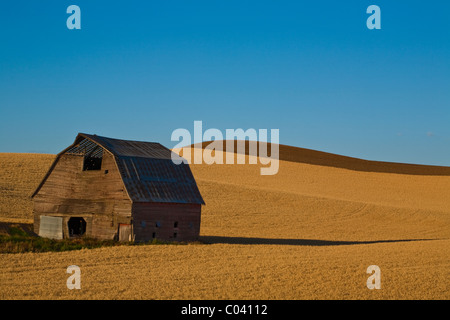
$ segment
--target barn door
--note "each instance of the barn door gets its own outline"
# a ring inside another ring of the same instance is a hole
[[[119,241],[131,241],[132,239],[132,228],[131,224],[119,224]]]
[[[47,238],[56,239],[63,239],[63,217],[41,216],[40,217],[39,236]]]

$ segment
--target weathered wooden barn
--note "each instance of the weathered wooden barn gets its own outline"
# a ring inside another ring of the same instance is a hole
[[[73,144],[58,154],[46,175],[32,196],[34,205],[34,231],[41,236],[58,239],[83,236],[100,239],[115,239],[121,241],[148,241],[155,239],[174,241],[196,241],[199,235],[201,216],[201,207],[204,203],[188,164],[175,164],[170,156],[172,151],[157,143],[120,140],[94,135],[79,133]]]

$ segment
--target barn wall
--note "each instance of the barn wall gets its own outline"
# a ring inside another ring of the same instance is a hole
[[[133,203],[133,229],[135,237],[135,241],[151,241],[154,233],[157,239],[169,241],[194,241],[198,240],[200,231],[201,213],[201,205],[197,204],[147,203]],[[174,222],[178,222],[178,226],[174,227]],[[176,232],[176,237],[173,236]]]
[[[101,170],[83,171],[83,156],[62,154],[55,167],[34,199],[34,227],[36,234],[39,230],[40,215],[57,216],[63,217],[64,225],[63,231],[66,238],[68,234],[67,220],[71,217],[82,217],[87,221],[86,236],[102,239],[113,239],[117,233],[119,223],[131,223],[131,204],[112,155],[106,152],[103,157]]]

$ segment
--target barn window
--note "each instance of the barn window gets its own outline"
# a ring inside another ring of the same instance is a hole
[[[161,223],[159,222],[160,221],[156,222],[155,226],[158,228],[161,227]]]
[[[156,233],[154,231],[152,234],[152,238],[156,238]]]
[[[177,238],[177,233],[176,232],[173,234],[173,238]]]
[[[178,221],[174,222],[174,228],[178,228],[178,222],[176,222]]]
[[[86,222],[83,218],[79,217],[71,217],[68,222],[68,226],[69,234],[70,237],[78,237],[84,235],[86,231]]]

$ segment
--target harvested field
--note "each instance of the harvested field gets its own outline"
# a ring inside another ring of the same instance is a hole
[[[288,158],[281,156],[279,173],[273,176],[260,176],[259,165],[190,165],[206,204],[202,210],[201,240],[206,244],[141,246],[123,246],[64,252],[0,254],[0,299],[450,299],[450,176],[447,168],[384,164],[370,164],[374,170],[363,171],[361,162],[338,156],[300,149],[290,149]],[[54,159],[52,155],[0,154],[0,220],[12,222],[25,222],[32,217],[30,195]],[[68,290],[66,267],[77,264],[82,270],[82,290]],[[377,264],[381,270],[381,290],[368,290],[366,268]]]

